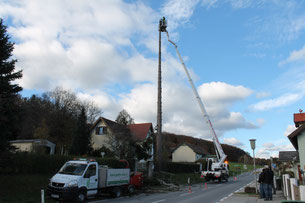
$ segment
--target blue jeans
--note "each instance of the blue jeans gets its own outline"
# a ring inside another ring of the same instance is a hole
[[[266,199],[271,200],[272,200],[272,184],[269,184],[263,183],[263,187],[265,196]]]
[[[259,192],[260,190],[260,198],[265,198],[264,188],[263,187],[263,183],[260,183]]]

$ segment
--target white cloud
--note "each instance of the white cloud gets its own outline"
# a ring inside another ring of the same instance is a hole
[[[163,92],[162,97],[163,131],[203,138],[208,139],[212,138],[207,124],[204,119],[196,100],[190,87],[185,86],[184,83],[170,82],[164,82],[162,92]],[[157,116],[156,112],[157,106],[157,88],[155,84],[139,84],[133,88],[129,93],[121,93],[118,98],[115,99],[105,93],[99,91],[86,94],[84,93],[78,95],[84,98],[90,98],[102,108],[105,116],[109,116],[110,120],[115,118],[120,110],[125,109],[135,120],[135,122],[152,122],[155,126]],[[207,110],[217,134],[220,137],[227,131],[240,128],[248,128],[246,129],[256,128],[256,126],[245,119],[240,112],[230,112],[228,108],[229,104],[227,101],[228,106],[224,105],[220,106],[217,108],[212,108],[207,106]],[[208,99],[212,98],[217,103],[212,92],[207,98]],[[242,100],[242,98],[233,100],[228,99],[232,103]],[[224,94],[223,100],[227,100]],[[235,94],[234,90],[231,94]],[[229,85],[224,83],[223,85]]]
[[[185,23],[189,21],[190,17],[192,16],[197,4],[199,3],[199,0],[168,0],[163,6],[162,11],[161,11],[168,20],[168,29],[171,30],[175,29],[177,26]]]
[[[212,82],[210,83],[206,83],[200,86],[199,85],[198,91],[199,93],[205,101],[208,106],[218,105],[219,103],[226,104],[231,104],[236,101],[244,99],[250,95],[252,94],[252,90],[248,88],[241,86],[235,86],[222,82]]]
[[[229,0],[229,1],[231,4],[233,8],[237,9],[241,9],[250,7],[255,1],[251,0]]]
[[[261,158],[265,158],[269,159],[271,155],[273,157],[278,157],[278,152],[281,151],[293,151],[295,150],[292,145],[293,144],[285,143],[280,144],[276,143],[277,144],[271,143],[264,143],[262,148],[258,149],[256,155],[257,157]]]
[[[230,145],[232,145],[238,147],[244,147],[244,144],[235,138],[233,137],[231,138],[224,138],[224,143]]]
[[[17,40],[14,55],[18,60],[17,67],[23,69],[24,76],[19,83],[26,89],[50,90],[56,86],[66,86],[73,89],[92,89],[117,81],[130,83],[148,81],[152,81],[151,76],[156,60],[145,57],[139,53],[136,47],[141,45],[148,46],[144,39],[154,39],[152,31],[156,29],[158,14],[149,7],[140,2],[132,3],[126,3],[122,1],[92,1],[88,2],[80,1],[65,1],[55,0],[49,2],[37,1],[13,1],[1,3],[0,15],[12,19],[12,24],[8,29],[12,37]],[[148,51],[157,51],[150,47],[146,47]],[[132,42],[133,38],[137,38],[136,42]]]
[[[207,8],[208,9],[213,7],[217,5],[218,0],[202,0],[201,3],[202,6]]]
[[[230,5],[233,9],[244,9],[253,6],[258,6],[262,4],[264,0],[255,0],[257,1],[249,0],[220,0],[222,1],[216,0],[202,0],[202,1],[201,5],[209,9],[210,8],[216,7],[220,4],[222,3],[226,3]]]
[[[304,96],[301,94],[297,94],[289,93],[291,94],[286,94],[274,99],[271,99],[262,101],[250,106],[250,109],[257,111],[262,111],[269,110],[275,108],[283,107],[291,104],[301,99]]]
[[[262,98],[265,98],[270,96],[271,94],[267,92],[260,92],[256,93],[256,98],[260,98],[258,99]]]
[[[0,2],[0,15],[11,19],[12,23],[9,27],[9,33],[16,42],[14,57],[18,58],[17,67],[23,69],[24,75],[20,82],[25,89],[38,89],[42,91],[48,91],[57,86],[77,91],[80,98],[92,100],[102,108],[103,115],[114,120],[120,110],[126,109],[137,122],[152,122],[156,125],[156,82],[157,58],[153,58],[157,52],[157,38],[155,34],[158,24],[159,13],[140,2],[127,3],[120,0],[110,1],[67,1],[57,0],[45,2],[36,0],[28,1],[19,1]],[[190,87],[185,86],[186,80],[184,73],[177,58],[166,52],[166,45],[163,51],[166,60],[162,62],[163,73],[163,130],[171,132],[205,138],[211,138],[208,127],[203,118]],[[245,99],[252,94],[252,90],[242,86],[236,86],[221,82],[212,82],[201,85],[198,90],[218,135],[222,136],[225,131],[241,128],[255,128],[256,126],[245,119],[241,112],[230,112],[230,107],[236,103]],[[177,1],[169,0],[163,6],[161,12],[174,22],[169,22],[173,29],[182,24],[189,21],[199,0],[189,1],[185,0]],[[190,70],[192,77],[196,79],[196,75]],[[118,86],[122,87],[123,91],[119,90]]]
[[[284,136],[286,137],[292,133],[292,132],[296,130],[296,129],[295,125],[288,125],[286,131],[285,129]]]
[[[163,113],[163,130],[166,131],[181,134],[191,135],[197,137],[208,138],[212,137],[201,113],[196,100],[190,87],[186,87],[183,83],[171,82],[165,82],[163,85],[162,109]],[[218,87],[214,87],[214,91],[204,97],[207,100],[221,103],[223,99],[227,105],[221,105],[216,108],[211,105],[205,107],[219,136],[221,136],[226,131],[239,128],[256,128],[255,125],[245,120],[245,119],[240,112],[230,112],[228,108],[232,104],[245,98],[248,94],[241,96],[239,90],[244,89],[239,86],[235,87],[222,82]],[[145,85],[141,85],[132,90],[131,93],[122,95],[122,99],[121,103],[123,107],[135,117],[137,122],[142,121],[156,120],[156,86],[147,84]],[[222,89],[223,86],[230,87],[231,94],[223,95],[218,101],[215,97]],[[235,99],[232,99],[232,95],[236,95]],[[212,83],[207,85],[209,86],[218,83]]]
[[[283,61],[282,60],[279,64],[279,66],[285,65],[287,63],[298,61],[305,61],[305,45],[301,48],[303,49],[297,50],[295,50],[291,52],[288,58]]]
[[[77,93],[77,97],[81,99],[81,100],[92,101],[100,108],[102,109],[102,115],[107,118],[112,119],[114,120],[118,114],[122,109],[122,108],[119,104],[117,99],[115,98],[114,98],[106,93],[98,90],[90,92],[82,93],[84,92],[81,92]]]

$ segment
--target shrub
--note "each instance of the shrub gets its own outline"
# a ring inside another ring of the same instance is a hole
[[[168,162],[163,165],[165,166],[164,168],[166,172],[175,173],[190,173],[199,172],[200,166],[201,165],[190,163],[186,163],[172,162]]]
[[[0,174],[47,174],[51,175],[56,173],[63,165],[67,160],[72,160],[76,156],[58,155],[50,155],[31,153],[26,153],[22,153],[10,154],[9,157],[4,158],[0,157]],[[106,165],[113,168],[118,168],[121,163],[119,160],[107,158],[108,159],[97,158],[98,164]],[[1,160],[5,160],[2,163]]]
[[[245,186],[244,192],[247,193],[256,193],[256,188],[255,187],[251,187],[247,186],[246,188]]]

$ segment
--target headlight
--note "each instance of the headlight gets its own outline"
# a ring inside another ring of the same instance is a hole
[[[77,187],[78,185],[78,184],[76,180],[74,180],[66,184],[66,187]]]

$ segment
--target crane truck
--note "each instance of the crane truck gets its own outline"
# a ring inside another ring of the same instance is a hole
[[[207,161],[207,168],[206,170],[201,172],[201,177],[206,179],[207,181],[212,180],[217,180],[220,182],[224,181],[227,182],[229,177],[229,166],[227,162],[225,161],[227,156],[224,152],[216,134],[210,119],[205,108],[203,103],[195,87],[187,68],[179,52],[178,47],[170,38],[167,29],[166,31],[167,23],[164,17],[160,20],[160,21],[159,25],[162,32],[166,32],[167,38],[170,43],[175,47],[176,51],[187,77],[200,108],[204,120],[208,125],[210,132],[213,136],[213,141],[216,153],[217,158],[208,158]]]
[[[131,173],[129,167],[128,169],[129,164],[126,164],[126,168],[109,168],[108,166],[100,165],[93,159],[85,159],[81,158],[72,160],[66,162],[59,171],[51,178],[49,183],[47,192],[50,197],[54,199],[73,200],[77,202],[84,202],[87,197],[91,196],[95,196],[99,195],[103,193],[109,193],[116,197],[120,197],[123,192],[127,192],[132,195],[135,191],[135,187],[140,187],[143,183],[143,174],[139,172],[137,173]]]

